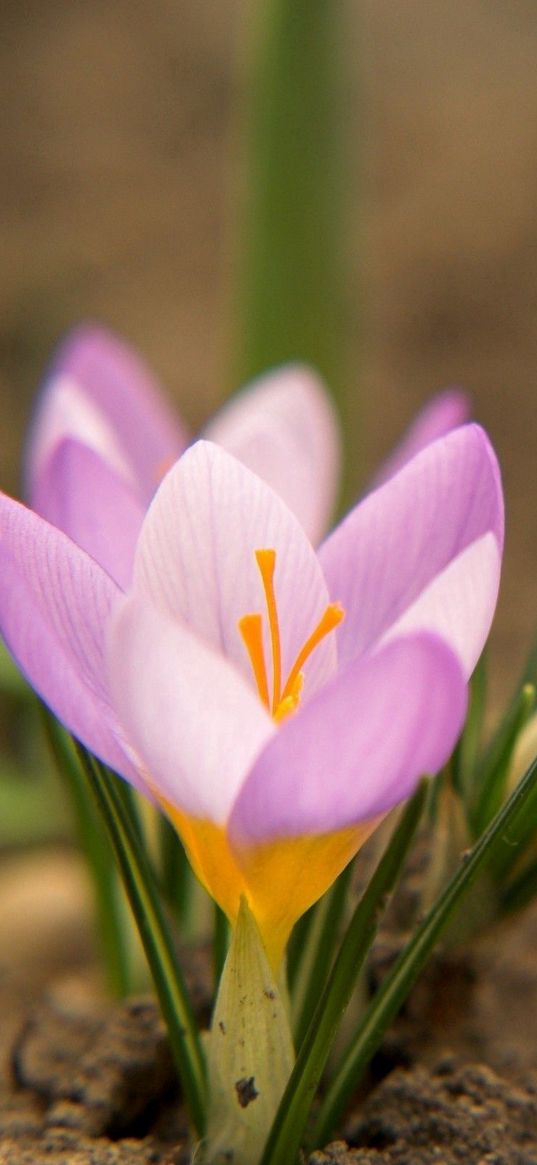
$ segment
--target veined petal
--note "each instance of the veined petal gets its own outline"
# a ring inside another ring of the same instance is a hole
[[[480,654],[493,614],[498,589],[503,538],[503,501],[499,471],[495,455],[484,432],[477,425],[465,425],[426,447],[392,479],[357,506],[326,541],[319,553],[331,593],[342,601],[348,615],[338,632],[340,662],[348,662],[383,639],[411,607],[411,628],[439,626],[448,635],[450,627],[455,633],[450,641],[456,651],[465,635],[464,660],[471,667]],[[457,608],[449,601],[448,589],[454,576],[446,569],[460,557],[456,573],[459,604]],[[474,626],[468,616],[476,594],[480,594],[484,605]],[[433,606],[449,602],[450,620],[433,615]],[[475,543],[481,543],[481,551],[465,553]],[[477,577],[486,570],[486,578]]]
[[[297,517],[311,541],[316,544],[324,533],[335,502],[341,458],[339,429],[327,393],[318,377],[306,367],[290,365],[258,378],[229,401],[206,427],[202,436],[222,446],[271,486]]]
[[[257,755],[276,730],[272,720],[244,680],[228,662],[198,639],[185,626],[138,597],[126,597],[112,619],[109,635],[108,672],[113,701],[125,733],[157,798],[186,815],[217,825],[224,825],[243,781]]]
[[[101,568],[62,533],[16,501],[0,493],[0,629],[9,650],[33,687],[68,729],[102,760],[133,783],[143,788],[117,739],[115,719],[110,706],[105,677],[104,640],[106,624],[121,594],[117,586]]]
[[[34,495],[34,509],[95,559],[122,589],[127,589],[131,581],[136,543],[144,516],[144,509],[136,494],[119,474],[89,446],[73,439],[63,439],[54,449],[36,480]]]
[[[65,436],[73,436],[86,441],[118,469],[118,459],[124,462],[139,488],[144,502],[149,501],[164,473],[186,447],[187,439],[173,412],[169,410],[151,373],[133,351],[106,331],[96,326],[86,326],[75,330],[60,347],[44,386],[34,419],[27,456],[27,468],[31,499],[34,481],[57,440]]]
[[[304,643],[315,627],[329,602],[327,588],[315,554],[300,524],[284,503],[263,481],[218,446],[200,441],[185,453],[164,480],[149,510],[141,531],[135,561],[135,590],[187,626],[197,636],[226,656],[252,682],[251,665],[237,626],[243,615],[267,611],[255,550],[271,548],[276,552],[275,588],[280,627],[283,683]],[[335,635],[329,635],[316,647],[305,668],[305,696],[309,695],[333,674],[336,664]],[[265,620],[265,660],[271,661],[270,641]]]
[[[377,817],[408,797],[420,776],[437,771],[450,754],[462,726],[466,705],[466,687],[459,661],[442,639],[430,633],[403,636],[373,654],[353,662],[293,717],[289,719],[259,757],[239,795],[230,824],[231,836],[241,851],[251,845],[281,838],[330,833]]]
[[[423,629],[439,633],[457,654],[467,678],[471,675],[488,635],[497,597],[501,558],[496,539],[491,532],[473,542],[434,579],[418,598],[388,630],[381,643],[388,642],[402,634]]]
[[[435,395],[418,414],[396,447],[380,467],[370,484],[368,490],[377,488],[393,476],[424,448],[435,440],[468,421],[470,414],[469,400],[466,394],[458,388],[448,388]]]

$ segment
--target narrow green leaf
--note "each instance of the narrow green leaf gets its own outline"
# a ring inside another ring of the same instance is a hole
[[[34,693],[17,667],[4,644],[0,641],[0,692],[4,695],[15,697],[22,702],[27,702],[29,705],[35,698]]]
[[[364,1016],[351,1042],[350,1048],[328,1090],[320,1108],[313,1132],[313,1143],[322,1144],[327,1141],[345,1109],[356,1086],[389,1025],[397,1013],[430,955],[442,931],[474,881],[494,851],[510,844],[511,831],[516,830],[517,822],[524,813],[528,801],[537,785],[537,760],[530,768],[509,799],[471,850],[465,854],[460,868],[426,916],[386,977]]]
[[[537,895],[537,861],[533,861],[505,888],[499,902],[499,908],[502,914],[511,914],[526,907]]]
[[[315,914],[302,951],[302,957],[298,966],[291,999],[292,1028],[296,1047],[300,1049],[314,1009],[327,980],[338,937],[354,865],[352,861],[343,871],[330,889],[317,904]]]
[[[476,768],[481,745],[481,738],[486,705],[487,683],[487,653],[485,648],[470,680],[470,704],[463,731],[452,758],[453,784],[467,803],[472,793],[472,784],[475,779],[479,779]]]
[[[129,940],[124,909],[121,901],[116,868],[110,847],[102,833],[101,821],[81,770],[71,740],[54,716],[42,705],[45,730],[50,749],[70,797],[77,831],[93,885],[98,928],[105,966],[112,991],[120,997],[126,996],[131,988],[129,950]]]
[[[232,1160],[235,1165],[257,1165],[266,1136],[292,1069],[294,1056],[287,1012],[270,968],[255,921],[243,897],[220,983],[208,1044],[210,1106],[206,1144],[201,1149],[201,1161],[211,1165],[221,1165]]]
[[[504,795],[509,766],[517,740],[524,726],[527,722],[535,706],[535,686],[526,682],[509,707],[498,728],[483,759],[478,764],[475,786],[477,799],[474,807],[470,807],[470,820],[474,837],[479,836],[500,808]]]
[[[510,830],[508,844],[491,858],[488,867],[488,871],[495,884],[501,898],[509,883],[517,880],[522,874],[522,867],[531,865],[536,856],[537,828],[537,787],[526,803],[524,815],[518,818],[516,823]]]
[[[526,660],[521,678],[517,687],[517,692],[523,684],[530,683],[537,688],[537,635],[533,642]]]
[[[292,999],[296,981],[300,968],[304,948],[308,942],[309,932],[315,921],[317,902],[305,912],[294,926],[286,951],[286,971],[289,996]]]
[[[261,1161],[261,1165],[292,1165],[302,1140],[312,1101],[341,1020],[358,978],[361,967],[375,935],[380,911],[388,894],[393,890],[421,816],[426,795],[425,782],[406,807],[390,841],[354,913],[343,940],[326,986],[315,1010],[298,1055],[296,1064],[284,1094]]]
[[[340,148],[341,118],[338,100],[342,74],[342,8],[336,0],[256,0],[246,5],[247,19],[244,26],[251,37],[248,76],[251,81],[245,104],[242,140],[246,143],[244,201],[239,230],[244,261],[239,266],[240,286],[238,319],[239,383],[282,362],[303,360],[317,368],[333,388],[342,384],[342,201]]]
[[[230,926],[226,916],[217,903],[214,903],[213,916],[213,965],[215,986],[218,987],[228,952],[230,939]]]
[[[199,1034],[159,900],[152,873],[138,834],[127,812],[123,798],[118,793],[115,778],[79,743],[75,742],[87,779],[101,814],[110,839],[139,931],[167,1027],[172,1050],[183,1088],[184,1095],[193,1125],[200,1137],[204,1132],[206,1087],[205,1066]]]
[[[182,933],[184,924],[188,917],[194,881],[194,876],[183,846],[176,831],[170,821],[164,814],[160,814],[158,823],[159,839],[160,874],[163,890],[169,905],[178,921]]]

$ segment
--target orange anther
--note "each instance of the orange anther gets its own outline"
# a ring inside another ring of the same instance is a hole
[[[281,668],[281,645],[278,615],[274,584],[276,553],[274,549],[259,549],[254,552],[263,583],[269,626],[273,671],[272,700],[270,698],[263,639],[263,626],[262,615],[258,613],[247,614],[239,620],[238,627],[250,659],[253,673],[261,700],[271,713],[275,721],[279,723],[295,711],[299,704],[304,680],[303,666],[316,647],[344,619],[344,610],[339,603],[329,604],[311,635],[307,639],[298,654],[282,691]]]

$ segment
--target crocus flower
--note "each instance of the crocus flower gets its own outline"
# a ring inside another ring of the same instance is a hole
[[[61,529],[93,556],[123,588],[130,584],[136,543],[147,506],[167,468],[183,453],[190,440],[186,427],[171,411],[162,392],[140,358],[121,341],[99,328],[86,326],[76,330],[62,343],[39,396],[26,456],[26,494],[33,509]],[[305,367],[287,366],[261,378],[230,400],[205,428],[203,435],[225,448],[272,486],[296,515],[314,546],[320,542],[333,507],[339,471],[339,434],[329,398],[317,376]],[[458,390],[447,390],[431,400],[375,479],[373,486],[390,477],[428,443],[467,420],[467,400]]]
[[[267,484],[219,446],[202,441],[190,448],[165,476],[143,520],[136,547],[132,586],[126,595],[99,564],[60,530],[14,500],[0,497],[0,624],[8,647],[34,687],[73,734],[127,779],[159,801],[176,826],[196,873],[233,922],[244,894],[257,920],[271,960],[277,965],[294,920],[326,889],[387,811],[409,796],[421,774],[435,772],[448,757],[464,720],[467,680],[485,642],[496,601],[503,539],[502,497],[497,462],[482,429],[469,424],[428,445],[388,482],[355,507],[315,553],[297,518]]]

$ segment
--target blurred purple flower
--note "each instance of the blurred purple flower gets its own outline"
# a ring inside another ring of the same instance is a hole
[[[498,465],[485,433],[475,425],[465,425],[428,445],[393,477],[359,504],[315,552],[295,515],[260,478],[218,446],[202,440],[186,452],[165,476],[142,522],[136,546],[132,586],[127,595],[86,551],[35,513],[3,495],[0,499],[0,626],[9,649],[37,691],[74,735],[128,780],[157,799],[174,821],[196,872],[232,920],[245,893],[276,965],[294,921],[329,885],[389,809],[409,796],[421,774],[436,772],[451,752],[464,718],[467,680],[485,642],[496,601],[503,541],[503,505]]]
[[[184,424],[173,414],[152,375],[137,355],[116,337],[95,326],[83,326],[69,335],[60,347],[39,397],[26,454],[26,495],[33,509],[67,534],[98,561],[123,588],[130,584],[136,543],[145,512],[164,474],[191,442]],[[336,420],[327,394],[315,373],[298,365],[284,367],[262,377],[231,399],[206,427],[202,435],[225,448],[270,485],[296,515],[314,546],[325,533],[334,506],[340,467],[340,442]],[[428,443],[468,419],[467,399],[455,389],[432,398],[372,484],[383,482]]]
[[[97,327],[87,326],[75,330],[61,345],[41,392],[31,429],[26,458],[26,496],[33,509],[62,530],[93,556],[122,587],[130,582],[135,545],[145,512],[163,476],[191,442],[185,426],[168,406],[165,396],[139,357],[117,338]],[[203,431],[202,436],[221,445],[270,484],[296,514],[311,540],[316,544],[325,532],[335,501],[340,468],[340,444],[337,423],[329,398],[317,376],[305,367],[289,365],[259,378],[225,404]]]

